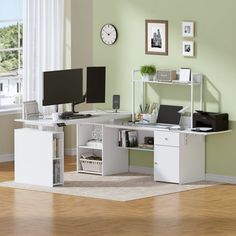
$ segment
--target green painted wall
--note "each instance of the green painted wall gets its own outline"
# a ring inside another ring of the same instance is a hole
[[[236,7],[236,0],[217,1],[213,0],[145,0],[94,0],[93,11],[93,55],[94,65],[107,65],[107,99],[106,108],[110,108],[112,95],[116,93],[121,95],[121,108],[131,110],[131,70],[137,68],[144,64],[155,64],[159,68],[170,68],[177,69],[181,67],[190,67],[193,72],[200,72],[204,74],[206,79],[205,89],[206,107],[207,111],[218,111],[230,113],[231,127],[236,127],[236,111],[233,102],[236,98],[235,87],[236,89],[236,68],[235,64],[236,52],[236,31],[234,31],[236,19],[235,11]],[[235,146],[236,134],[234,130],[232,133],[207,137],[206,148],[206,163],[207,173],[236,176],[236,144]],[[145,55],[145,19],[153,19],[168,20],[169,26],[169,56]],[[196,55],[194,58],[184,58],[181,54],[182,39],[181,32],[181,23],[185,20],[191,20],[195,22],[196,35],[194,39],[195,43]],[[158,99],[153,95],[157,90],[161,96],[161,102],[181,104],[185,105],[190,92],[184,88],[170,87],[162,87],[157,88],[149,87],[148,90],[154,99]],[[112,46],[107,46],[102,43],[100,39],[100,30],[102,25],[109,22],[114,24],[118,28],[119,37],[117,43]],[[133,152],[129,163],[137,165],[152,166],[152,161],[150,155]],[[147,156],[146,160],[142,159]]]

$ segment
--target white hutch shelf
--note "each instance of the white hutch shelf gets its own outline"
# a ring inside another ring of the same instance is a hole
[[[190,109],[191,123],[190,125],[192,129],[192,124],[194,108],[194,86],[198,86],[200,90],[200,99],[199,104],[200,102],[200,108],[198,109],[202,110],[204,109],[203,94],[204,78],[203,74],[198,74],[192,73],[191,76],[191,80],[188,82],[181,82],[178,80],[173,80],[172,82],[166,81],[168,82],[159,81],[155,80],[151,81],[144,81],[142,80],[140,70],[133,70],[132,73],[132,121],[135,121],[135,108],[136,106],[135,101],[136,91],[135,86],[136,88],[136,83],[141,83],[142,108],[144,109],[144,107],[146,96],[145,91],[145,87],[147,84],[166,85],[181,86],[185,86],[189,87],[191,91],[190,96]],[[138,74],[139,76],[138,80],[137,78]],[[194,79],[197,78],[196,80]]]

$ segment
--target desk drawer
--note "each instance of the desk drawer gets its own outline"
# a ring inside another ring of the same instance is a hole
[[[154,144],[159,145],[176,146],[178,147],[179,145],[179,133],[170,132],[160,131],[155,131],[154,134]]]

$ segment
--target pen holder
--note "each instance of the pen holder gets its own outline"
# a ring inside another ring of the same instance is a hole
[[[141,120],[146,121],[150,123],[155,123],[156,121],[156,114],[155,113],[151,114],[147,113],[143,113],[142,115],[141,113]]]

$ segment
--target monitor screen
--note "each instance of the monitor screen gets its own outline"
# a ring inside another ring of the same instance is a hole
[[[177,112],[179,111],[184,107],[182,106],[163,105],[160,105],[158,113],[157,122],[158,123],[172,124],[179,125],[180,120],[181,116],[181,114]]]
[[[89,103],[104,103],[105,101],[105,84],[106,72],[106,68],[104,67],[87,67],[87,89],[86,102]]]
[[[70,69],[70,70],[48,71],[43,74],[44,81],[43,88],[43,105],[56,105],[68,103],[73,103],[77,104],[83,102],[83,70],[81,69]]]

